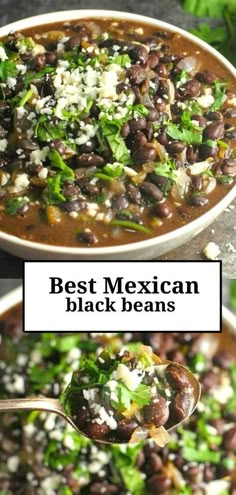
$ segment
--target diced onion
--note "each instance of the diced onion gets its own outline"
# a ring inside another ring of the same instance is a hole
[[[184,58],[177,64],[178,69],[185,70],[185,71],[190,73],[191,71],[197,67],[197,61],[195,57],[189,56]]]
[[[164,427],[163,426],[157,427],[156,428],[153,424],[149,430],[150,437],[154,439],[155,443],[162,448],[169,442],[171,441],[171,437]]]

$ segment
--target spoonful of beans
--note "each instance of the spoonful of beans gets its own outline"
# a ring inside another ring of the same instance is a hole
[[[135,345],[135,350],[123,350],[112,356],[105,348],[95,361],[87,357],[81,358],[78,371],[73,373],[71,381],[60,398],[56,399],[42,397],[18,399],[0,400],[0,412],[17,410],[38,410],[51,412],[59,415],[68,422],[71,426],[84,435],[98,442],[105,443],[135,443],[150,437],[154,439],[159,446],[163,447],[170,439],[169,432],[178,426],[192,414],[200,398],[200,384],[190,370],[179,364],[168,360],[163,360],[153,353],[151,347],[140,345]]]

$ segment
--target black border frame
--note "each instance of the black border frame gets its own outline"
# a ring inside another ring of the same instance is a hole
[[[23,310],[22,320],[23,328],[23,332],[28,334],[35,333],[56,333],[54,334],[66,333],[66,332],[75,334],[78,333],[89,333],[85,330],[77,331],[73,330],[69,330],[65,332],[61,331],[51,330],[46,331],[42,330],[36,330],[30,331],[25,330],[25,267],[27,263],[81,263],[85,262],[94,263],[106,263],[110,262],[119,263],[153,263],[157,262],[162,263],[217,263],[220,269],[219,272],[219,302],[220,306],[219,317],[219,326],[220,330],[209,331],[207,330],[188,330],[189,334],[190,333],[204,333],[204,332],[213,334],[218,333],[222,333],[222,267],[223,265],[222,260],[208,260],[206,261],[200,260],[135,260],[70,260],[27,260],[23,262],[23,300],[22,298]],[[152,333],[172,333],[177,330],[147,330],[147,332]],[[116,333],[118,332],[114,330],[110,330],[106,333]],[[94,331],[91,330],[92,333],[100,333],[100,330]],[[135,330],[126,330],[130,332],[135,332]],[[120,331],[119,333],[125,333],[124,331]],[[187,330],[183,330],[185,333]]]

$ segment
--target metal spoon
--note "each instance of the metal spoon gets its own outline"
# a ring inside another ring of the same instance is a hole
[[[83,435],[86,436],[83,432],[81,432],[71,417],[67,415],[59,399],[50,398],[42,397],[32,397],[28,398],[6,399],[0,400],[0,412],[4,412],[26,410],[33,410],[44,411],[56,414],[63,418],[68,423],[77,431]],[[189,369],[177,363],[171,361],[163,360],[161,364],[174,364],[184,369],[188,375],[189,381],[193,389],[193,396],[194,398],[191,410],[187,416],[183,420],[177,424],[171,426],[167,431],[171,431],[177,427],[181,424],[192,414],[196,407],[200,398],[201,389],[200,385],[198,381]],[[111,441],[97,440],[96,438],[96,442],[107,444],[112,443]]]

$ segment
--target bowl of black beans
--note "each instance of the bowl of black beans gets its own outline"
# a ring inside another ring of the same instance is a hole
[[[79,10],[45,14],[13,23],[0,29],[0,84],[0,240],[2,248],[20,257],[44,259],[146,259],[162,255],[186,242],[207,226],[225,209],[235,196],[236,154],[236,114],[235,69],[221,54],[189,33],[161,21],[134,14],[110,11]]]

